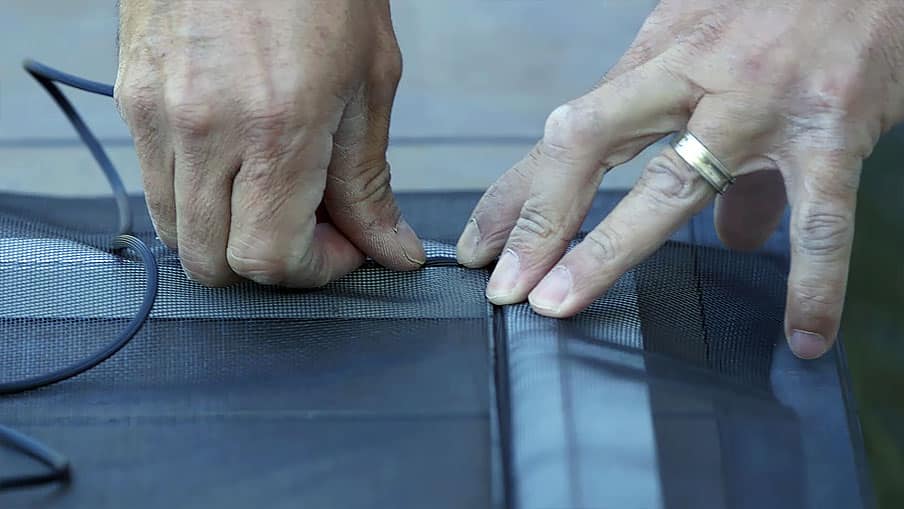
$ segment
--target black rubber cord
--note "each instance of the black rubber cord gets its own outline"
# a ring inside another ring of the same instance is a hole
[[[127,193],[118,173],[97,139],[56,84],[60,83],[91,93],[113,97],[113,87],[59,71],[34,61],[29,60],[23,63],[25,70],[41,84],[62,110],[90,151],[109,182],[116,204],[119,217],[118,234],[113,240],[110,247],[112,251],[131,252],[137,254],[146,271],[147,281],[143,298],[138,310],[123,330],[103,349],[88,358],[56,371],[50,373],[12,382],[0,383],[0,396],[25,392],[56,383],[79,375],[97,366],[118,352],[132,339],[148,318],[156,298],[158,286],[158,266],[150,248],[138,238],[131,235],[132,216]],[[35,459],[49,468],[47,473],[0,478],[0,490],[25,487],[70,480],[69,462],[65,457],[33,439],[6,427],[0,426],[0,444],[6,445]]]

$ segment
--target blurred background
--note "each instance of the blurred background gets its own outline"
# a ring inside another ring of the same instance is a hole
[[[650,0],[569,0],[567,10],[557,1],[520,0],[393,0],[393,16],[406,67],[393,111],[391,157],[395,190],[455,189],[483,189],[529,150],[539,137],[547,114],[561,103],[585,93],[620,56],[655,3]],[[12,190],[93,195],[107,191],[104,179],[53,102],[21,68],[21,59],[29,57],[94,80],[110,82],[115,78],[115,41],[117,14],[114,0],[83,0],[71,2],[35,2],[24,0],[4,0],[0,21],[3,37],[0,53],[0,146],[4,163],[3,187]],[[77,92],[69,95],[97,135],[103,139],[129,190],[141,191],[138,165],[127,130],[108,99]],[[644,161],[662,145],[608,176],[604,187],[629,188]],[[47,182],[66,183],[49,189]]]
[[[393,14],[406,65],[394,112],[390,152],[395,190],[483,189],[526,152],[541,133],[545,116],[556,106],[585,92],[619,58],[656,2],[649,0],[393,0]],[[59,69],[109,83],[115,76],[116,9],[114,0],[81,0],[77,2],[36,2],[28,0],[4,0],[0,13],[0,157],[0,190],[82,196],[106,194],[107,184],[65,119],[44,91],[21,70],[21,60],[29,56]],[[866,164],[859,199],[856,239],[843,334],[877,493],[882,508],[904,508],[904,391],[904,167],[904,130],[887,134]],[[140,192],[139,170],[128,133],[109,99],[71,92],[73,102],[105,144],[131,192]],[[606,177],[604,188],[628,189],[646,160],[661,148],[661,143]]]

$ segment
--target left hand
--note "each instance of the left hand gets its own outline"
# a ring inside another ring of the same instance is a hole
[[[739,179],[716,203],[716,229],[727,246],[753,250],[768,238],[780,220],[787,200],[791,205],[791,263],[786,311],[786,331],[792,350],[802,358],[818,358],[831,347],[839,328],[853,237],[855,205],[861,165],[881,134],[904,117],[904,5],[900,0],[800,0],[795,2],[711,0],[689,4],[675,0],[663,0],[645,23],[630,49],[595,90],[556,109],[548,118],[542,141],[488,190],[476,208],[458,244],[458,261],[470,267],[484,266],[502,252],[487,289],[488,299],[499,305],[529,300],[535,312],[552,317],[570,317],[585,308],[621,275],[654,251],[678,228],[713,199],[715,191],[669,147],[649,164],[633,190],[588,237],[565,256],[565,249],[581,225],[606,171],[630,159],[664,135],[688,127]]]

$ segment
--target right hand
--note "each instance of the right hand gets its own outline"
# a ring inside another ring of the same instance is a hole
[[[402,217],[390,189],[389,166],[385,157],[391,108],[401,71],[401,58],[391,23],[388,0],[249,0],[230,2],[195,2],[188,0],[122,0],[118,75],[115,88],[115,100],[132,134],[140,161],[147,202],[157,234],[166,245],[178,251],[185,271],[191,278],[211,287],[229,284],[238,276],[269,284],[303,287],[321,286],[358,267],[366,254],[390,269],[417,269],[425,260],[422,244]],[[316,214],[322,203],[329,215],[329,223],[317,223]]]

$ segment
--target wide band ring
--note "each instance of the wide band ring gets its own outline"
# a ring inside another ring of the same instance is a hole
[[[722,194],[735,180],[725,165],[695,136],[687,130],[682,130],[673,137],[670,144],[679,156],[711,185],[717,193]]]

